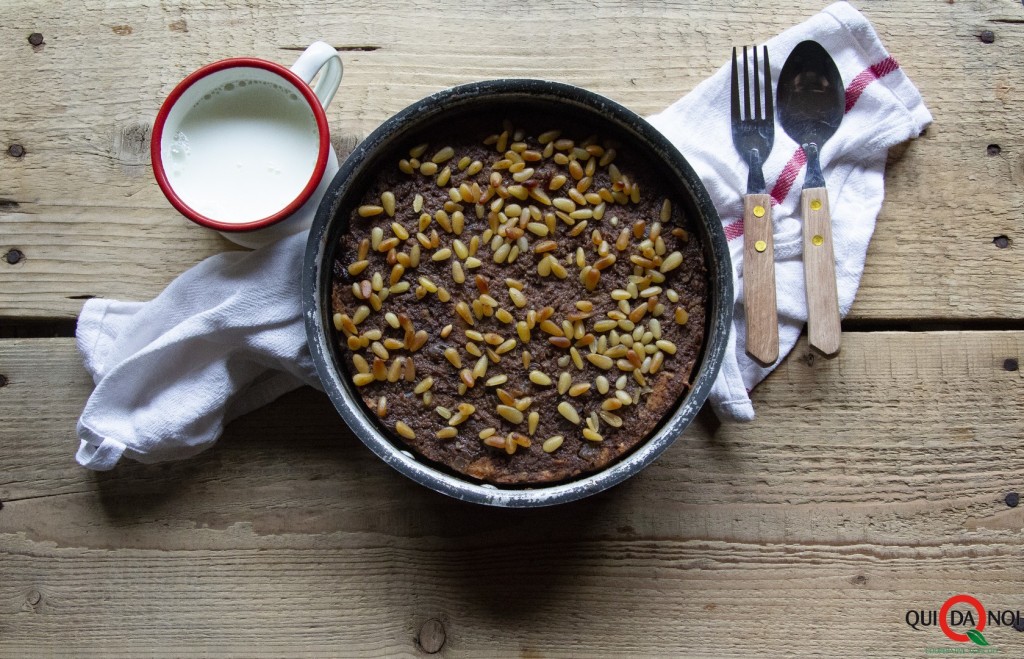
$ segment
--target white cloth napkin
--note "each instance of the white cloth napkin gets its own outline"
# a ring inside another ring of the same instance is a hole
[[[147,303],[87,300],[78,321],[77,344],[96,386],[80,417],[78,463],[93,470],[111,469],[123,455],[145,463],[188,457],[212,445],[227,422],[304,384],[320,387],[307,347],[301,308],[299,279],[306,237],[305,232],[250,253],[230,253],[213,256],[181,275],[161,295]],[[820,153],[831,201],[841,311],[845,314],[852,304],[883,195],[883,172],[888,147],[919,134],[931,119],[915,87],[887,54],[867,20],[847,3],[838,3],[768,42],[775,79],[789,51],[801,40],[816,39],[833,55],[846,84],[848,113],[837,133]],[[735,320],[723,369],[711,393],[711,403],[720,417],[741,420],[754,418],[748,392],[773,369],[758,366],[744,355],[741,195],[746,185],[747,167],[732,147],[729,123],[729,73],[725,67],[650,121],[683,152],[707,186],[729,236],[737,294]],[[798,203],[803,153],[779,127],[773,150],[763,169],[774,201],[776,271],[780,325],[780,359],[792,349],[806,319]]]
[[[96,384],[77,425],[80,445],[76,458],[81,465],[98,470],[111,469],[123,454],[144,464],[188,457],[210,446],[220,435],[227,421],[255,409],[304,384],[320,387],[306,343],[300,300],[300,278],[307,231],[253,252],[231,252],[210,257],[175,279],[156,299],[146,303],[93,299],[86,302],[77,325],[77,345]]]

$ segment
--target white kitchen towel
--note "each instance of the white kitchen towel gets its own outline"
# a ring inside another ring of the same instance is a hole
[[[869,21],[849,4],[840,2],[767,42],[774,82],[790,52],[801,41],[812,39],[819,42],[833,57],[846,85],[846,114],[836,134],[826,142],[820,154],[830,201],[840,311],[844,318],[852,306],[864,266],[867,249],[884,196],[884,171],[888,148],[920,134],[932,119],[917,89],[883,47]],[[680,149],[705,184],[723,222],[733,262],[735,295],[733,330],[722,370],[708,398],[720,418],[747,421],[755,416],[749,392],[778,365],[762,366],[745,354],[746,330],[744,314],[742,194],[746,191],[747,166],[732,144],[730,121],[730,89],[731,67],[728,63],[665,111],[647,119]],[[795,346],[807,318],[802,257],[802,223],[800,219],[800,195],[805,169],[805,153],[776,123],[775,144],[762,170],[772,198],[781,361]],[[745,34],[734,35],[741,43]]]
[[[87,300],[78,321],[78,347],[96,384],[79,421],[79,464],[98,471],[112,468],[123,455],[145,463],[189,457],[214,443],[227,422],[303,384],[319,386],[307,348],[300,301],[300,276],[306,233],[250,253],[229,253],[211,257],[180,276],[158,297],[147,303]],[[834,57],[847,85],[847,117],[821,154],[831,201],[841,311],[845,314],[852,304],[883,195],[883,177],[887,148],[919,134],[931,119],[915,87],[887,54],[867,20],[847,3],[837,3],[800,25],[767,42],[775,79],[789,51],[803,39],[817,39]],[[707,186],[721,216],[732,253],[736,291],[735,322],[723,368],[710,396],[712,406],[723,419],[750,420],[754,415],[748,392],[773,369],[760,367],[744,355],[741,197],[746,185],[747,167],[732,145],[729,124],[729,71],[725,67],[650,121],[683,152]],[[776,205],[774,212],[780,330],[780,359],[792,349],[806,319],[798,203],[804,153],[777,127],[774,148],[763,170]]]
[[[307,235],[305,231],[253,252],[229,252],[208,258],[178,277],[155,299],[146,303],[93,299],[86,302],[77,324],[77,345],[96,384],[77,425],[80,445],[76,458],[83,466],[98,470],[111,469],[123,455],[144,463],[185,458],[213,445],[229,420],[259,407],[304,384],[320,387],[306,343],[300,300],[300,274]]]

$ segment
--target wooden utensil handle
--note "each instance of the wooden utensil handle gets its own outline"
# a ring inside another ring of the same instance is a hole
[[[828,194],[825,187],[803,189],[801,200],[802,204],[805,286],[808,309],[808,339],[811,346],[829,358],[836,355],[840,351],[841,329]]]
[[[744,259],[743,263],[746,328],[746,350],[755,359],[765,365],[773,364],[778,359],[779,347],[774,258],[772,212],[771,199],[768,194],[744,195]]]

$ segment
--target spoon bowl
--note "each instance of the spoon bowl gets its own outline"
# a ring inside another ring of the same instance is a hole
[[[778,79],[777,100],[779,120],[786,133],[799,143],[814,143],[819,147],[833,135],[839,127],[845,111],[845,91],[841,75],[832,58],[821,45],[813,41],[804,41],[796,46],[785,63]]]

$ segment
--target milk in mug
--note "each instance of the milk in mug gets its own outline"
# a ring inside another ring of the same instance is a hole
[[[205,94],[188,110],[169,141],[164,143],[162,155],[169,181],[182,200],[198,213],[222,222],[243,223],[259,220],[279,212],[298,197],[314,173],[319,147],[319,133],[316,121],[305,99],[293,90],[269,80],[242,79],[224,83]]]
[[[321,40],[310,45],[290,68],[262,59],[247,57],[223,59],[200,68],[181,81],[164,101],[156,117],[150,147],[154,175],[162,192],[176,209],[196,224],[214,229],[233,242],[249,248],[259,248],[309,228],[320,204],[339,168],[337,155],[330,145],[325,109],[336,93],[344,70],[338,51]]]

